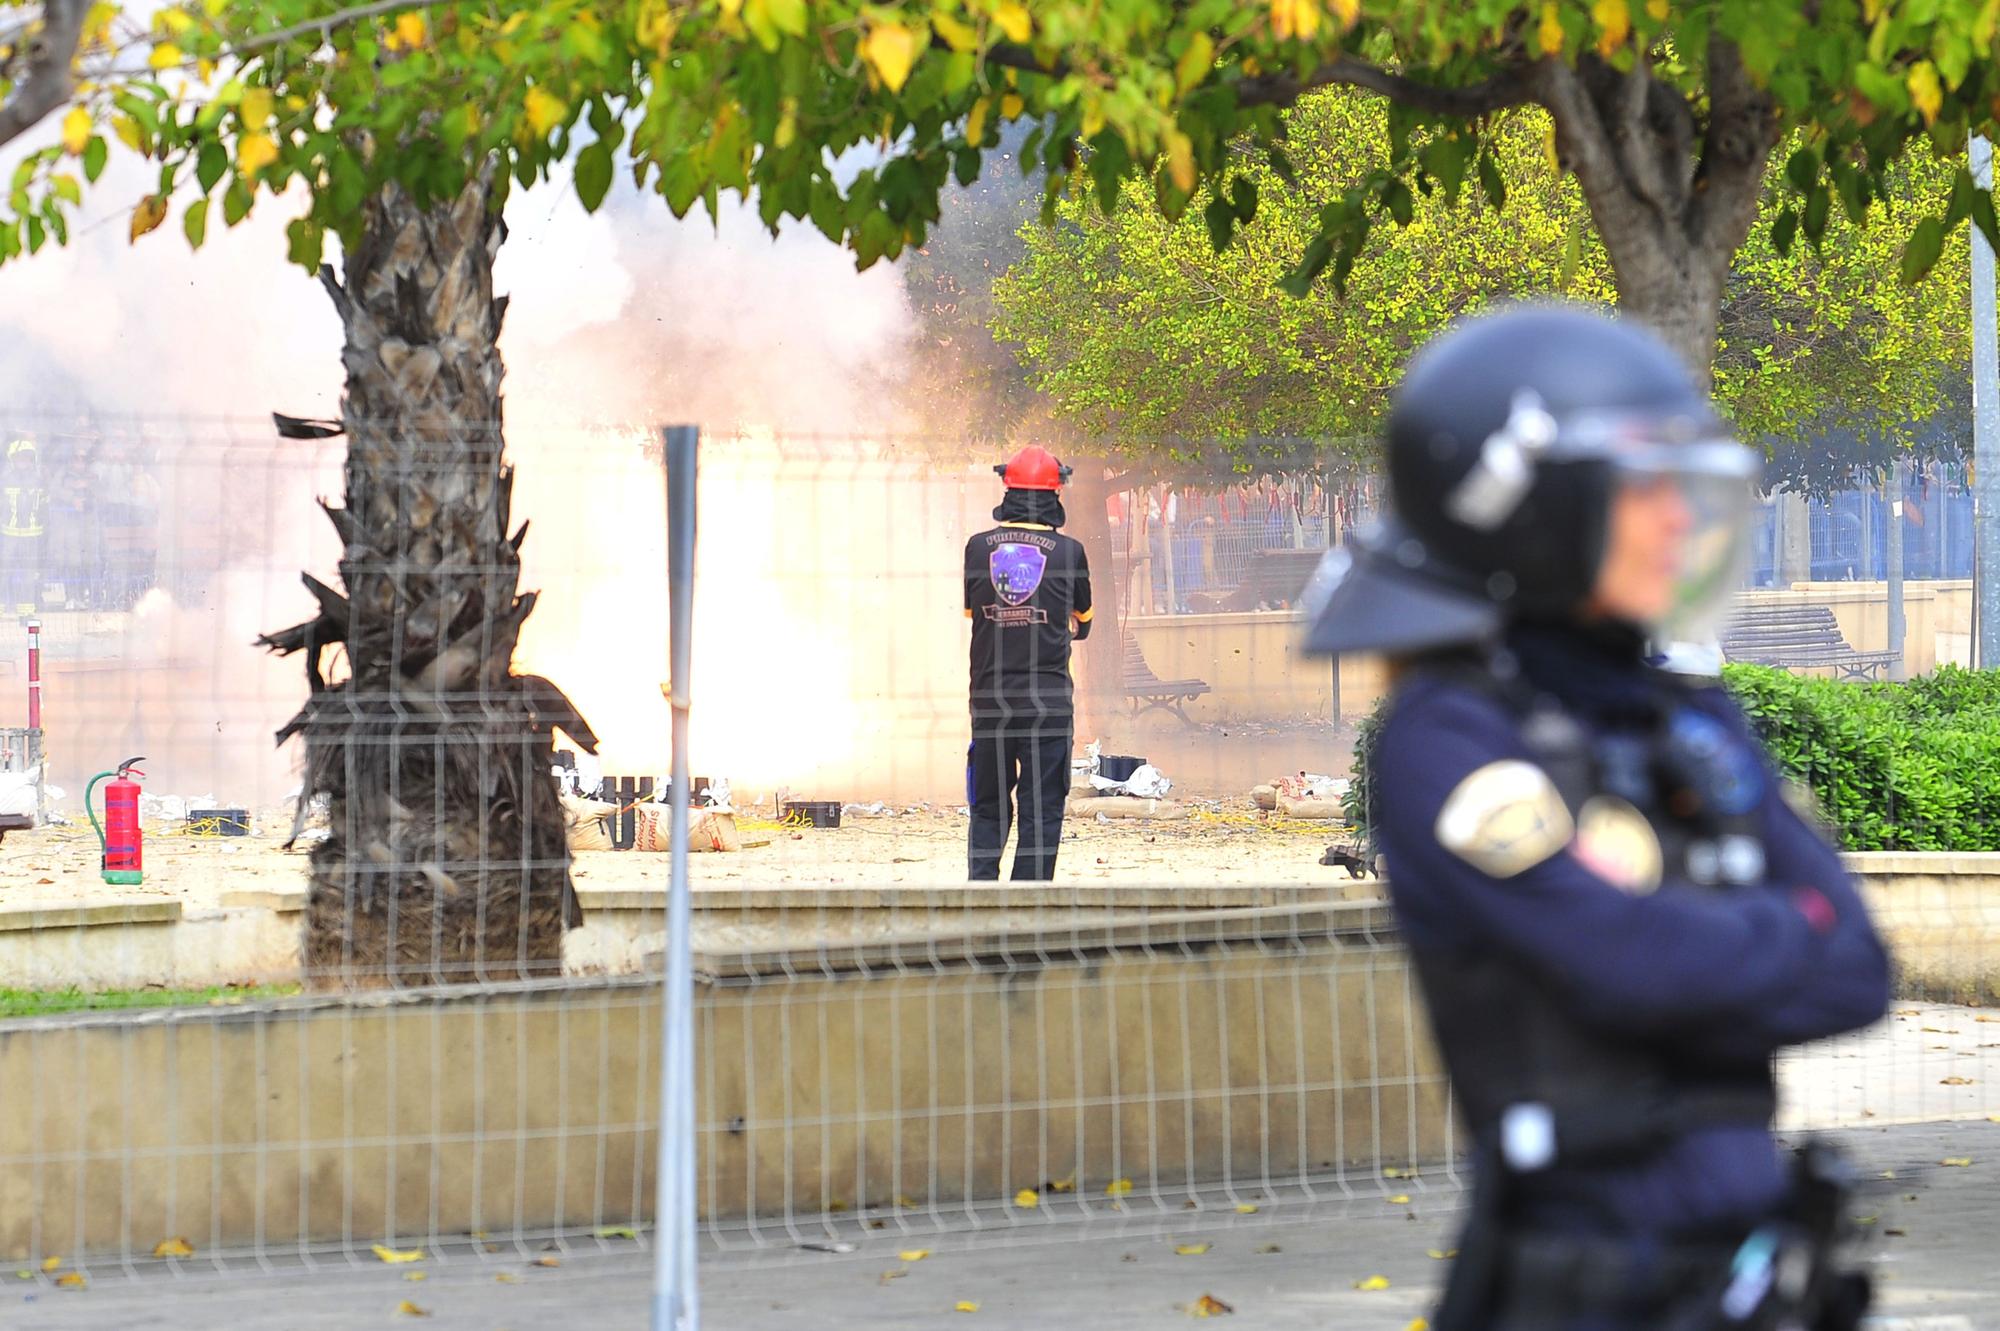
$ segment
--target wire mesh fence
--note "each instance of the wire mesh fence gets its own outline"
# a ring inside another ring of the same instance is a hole
[[[37,549],[10,548],[9,726],[33,675],[44,696],[25,826],[0,846],[0,1253],[50,1282],[75,1269],[184,1270],[294,1262],[551,1261],[648,1242],[654,1200],[668,828],[667,596],[661,451],[652,428],[519,427],[505,463],[488,433],[286,438],[240,423],[23,424],[42,472],[98,477],[66,512],[47,502]],[[1380,663],[1303,657],[1292,605],[1318,552],[1371,511],[1370,483],[1308,459],[1265,476],[1135,466],[1074,451],[1059,523],[1029,521],[974,554],[1020,599],[972,600],[967,545],[1004,526],[994,463],[948,441],[707,437],[692,686],[697,1203],[710,1255],[838,1250],[880,1234],[1046,1237],[1070,1219],[1098,1228],[1231,1226],[1294,1204],[1402,1211],[1401,1197],[1455,1205],[1463,1141],[1391,913],[1352,823],[1356,727],[1388,686]],[[2000,866],[1927,860],[1869,866],[1876,902],[1919,982],[1886,1028],[1786,1059],[1788,1126],[2000,1113],[2000,1025],[1991,1024]],[[981,726],[976,629],[986,612],[1044,614],[1071,639],[1069,670],[1020,696],[1052,771],[1002,755],[1024,805],[1003,863],[1052,860],[1051,878],[974,879],[978,740],[1010,725]],[[92,780],[143,754],[128,810],[145,841],[138,882],[114,883],[82,798]],[[99,455],[148,478],[113,504]],[[124,555],[114,577],[92,560],[115,526]],[[1039,795],[1059,814],[1046,836],[1025,809]],[[9,485],[42,490],[18,453]]]

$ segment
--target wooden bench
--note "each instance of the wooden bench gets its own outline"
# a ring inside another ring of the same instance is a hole
[[[5,834],[11,831],[25,831],[32,830],[34,826],[34,820],[27,815],[9,814],[0,815],[0,842],[4,842]]]
[[[1859,651],[1845,641],[1830,607],[1807,605],[1773,605],[1742,608],[1727,622],[1720,636],[1721,650],[1727,660],[1793,669],[1830,668],[1846,679],[1880,678],[1880,670],[1901,658],[1898,651]]]
[[[1154,709],[1172,712],[1185,724],[1194,724],[1184,711],[1184,704],[1212,691],[1209,683],[1196,679],[1164,680],[1156,676],[1146,661],[1135,637],[1127,632],[1123,637],[1122,691],[1131,706],[1134,717]]]

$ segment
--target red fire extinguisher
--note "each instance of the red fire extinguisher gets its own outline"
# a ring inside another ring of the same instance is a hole
[[[131,777],[144,777],[136,765],[146,759],[136,756],[120,764],[115,772],[103,772],[92,778],[86,790],[86,809],[98,834],[102,851],[102,877],[107,884],[129,886],[142,884],[142,835],[139,814],[140,785]],[[107,779],[103,823],[99,824],[91,796],[98,783]]]

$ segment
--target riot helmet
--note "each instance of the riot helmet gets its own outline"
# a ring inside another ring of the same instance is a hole
[[[1673,606],[1643,629],[1675,637],[1699,637],[1720,613],[1743,571],[1756,455],[1736,441],[1677,357],[1656,336],[1631,322],[1577,307],[1526,306],[1471,319],[1414,356],[1392,401],[1385,432],[1389,515],[1323,560],[1304,596],[1308,653],[1411,652],[1487,640],[1513,619],[1569,617],[1584,609],[1604,564],[1611,506],[1621,485],[1672,485],[1686,511],[1685,532],[1673,550]]]

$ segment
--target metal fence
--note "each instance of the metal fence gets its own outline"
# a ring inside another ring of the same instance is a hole
[[[661,962],[667,951],[668,594],[661,452],[653,428],[591,429],[518,421],[507,467],[484,435],[448,441],[274,439],[267,427],[150,422],[161,517],[156,578],[127,606],[38,593],[50,821],[0,844],[0,1254],[49,1284],[71,1273],[472,1261],[519,1273],[651,1242],[660,1136]],[[1075,651],[1076,721],[1062,778],[1070,793],[1053,882],[968,882],[966,546],[1002,498],[989,466],[950,442],[711,436],[704,439],[691,748],[696,1199],[709,1258],[877,1247],[894,1236],[1055,1238],[1068,1220],[1162,1231],[1259,1224],[1303,1203],[1401,1217],[1405,1198],[1456,1205],[1461,1137],[1379,880],[1353,876],[1343,794],[1357,719],[1386,684],[1375,664],[1304,659],[1288,610],[1159,616],[1108,466],[1078,476],[1065,518],[1094,571],[1094,631]],[[2000,1112],[2000,1032],[1966,1001],[1991,998],[2000,897],[1974,867],[1940,883],[1883,868],[1878,898],[1924,980],[1890,1028],[1788,1061],[1788,1123],[1805,1126]],[[1203,578],[1351,522],[1367,494],[1288,479],[1245,490],[1218,473],[1204,491],[1289,496],[1292,543],[1259,547],[1271,510],[1217,520]],[[143,882],[109,884],[82,798],[92,778],[142,754]],[[2,625],[9,657],[25,672],[25,633]]]

